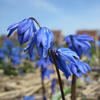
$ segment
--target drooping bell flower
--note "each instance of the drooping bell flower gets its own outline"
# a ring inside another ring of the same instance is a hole
[[[90,50],[91,46],[90,42],[94,42],[94,39],[90,36],[86,34],[81,35],[77,34],[75,35],[70,35],[65,38],[64,41],[66,41],[67,44],[69,48],[77,53],[79,57],[80,56],[81,57],[83,53],[85,54],[86,53]]]
[[[80,61],[79,62],[79,58],[77,54],[73,51],[67,48],[59,48],[56,50],[54,50],[55,55],[57,64],[59,69],[63,72],[64,72],[64,73],[66,77],[67,78],[73,74],[78,75],[76,76],[80,77],[83,75],[81,74],[85,74],[89,71],[87,70],[91,71],[90,65],[89,67],[87,64]],[[51,62],[53,62],[52,57],[50,57]]]
[[[53,43],[54,37],[53,33],[47,28],[45,27],[41,27],[36,33],[36,44],[38,55],[43,58],[47,57],[48,53],[48,50],[51,49]]]
[[[12,33],[15,33],[13,32],[17,30],[18,36],[18,40],[21,45],[29,41],[33,35],[34,32],[36,32],[36,28],[32,19],[28,18],[30,19],[25,19],[20,22],[14,24],[9,26],[7,30],[9,31],[8,37],[12,35]]]
[[[72,62],[75,63],[76,61],[74,57],[79,58],[77,54],[71,50],[67,48],[59,48],[53,51],[55,55],[56,61],[59,69],[63,72],[64,72],[64,73],[66,77],[67,78],[72,75],[72,73],[68,65],[68,64],[65,63],[68,62],[66,63]],[[53,62],[52,57],[50,57],[51,62]]]
[[[27,50],[31,58],[33,56],[34,48],[35,44],[37,48],[37,51],[38,55],[42,58],[46,58],[48,54],[48,50],[51,49],[53,42],[54,36],[52,32],[47,28],[46,27],[42,27],[36,32],[35,33],[30,42],[25,49],[26,52]]]
[[[49,80],[50,78],[50,74],[54,74],[54,70],[50,69],[48,69],[48,66],[50,66],[50,60],[49,62],[48,58],[43,59],[42,57],[41,59],[37,61],[36,66],[37,67],[41,67],[42,77],[43,82],[46,76]]]

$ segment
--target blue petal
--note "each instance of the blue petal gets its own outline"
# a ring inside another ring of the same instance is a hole
[[[91,48],[91,44],[87,41],[82,42],[82,43],[84,46],[82,48],[84,48],[84,49],[87,48],[87,49],[90,49]],[[85,48],[84,48],[85,47]]]
[[[11,29],[8,34],[7,37],[10,37],[13,32],[18,28],[16,26],[15,28]]]
[[[48,49],[47,48],[43,48],[43,52],[41,57],[44,58],[46,58],[48,53]]]
[[[47,48],[50,48],[53,42],[54,38],[54,36],[52,32],[48,29],[47,30],[47,37],[48,41]]]
[[[90,41],[94,42],[94,40],[91,36],[87,34],[83,34],[83,35],[78,34],[77,36],[76,34],[76,38],[81,41]]]
[[[68,48],[58,48],[57,50],[60,54],[61,55],[66,55],[73,56],[79,59],[79,56],[73,51]]]
[[[36,47],[37,45],[37,50],[40,57],[44,57],[48,55],[46,54],[48,49],[47,47],[48,39],[47,41],[47,36],[44,28],[43,30],[42,28],[36,32],[36,36],[37,34],[36,39],[36,45],[37,43]]]
[[[15,23],[15,24],[10,25],[7,30],[11,30],[18,27],[19,23]]]
[[[48,41],[46,32],[45,28],[41,28],[36,32],[37,36],[37,46],[41,45],[39,44],[42,43],[43,47],[46,48],[47,46]]]
[[[71,63],[67,64],[68,68],[69,67],[73,74],[74,74],[79,77],[83,76],[82,75],[81,71],[79,71],[75,64]]]
[[[71,39],[72,35],[68,35],[68,36],[64,38],[64,41],[68,42],[66,43],[70,45],[72,43]]]
[[[70,70],[67,66],[64,59],[62,59],[64,58],[60,56],[56,56],[56,58],[57,64],[59,68],[63,73],[64,71],[64,73],[67,79],[70,75],[72,75],[71,71]]]
[[[84,63],[84,64],[89,71],[90,72],[91,72],[91,68],[88,64]]]
[[[77,61],[77,68],[84,74],[85,74],[89,71],[88,70],[83,62],[79,61]]]
[[[37,46],[36,44],[38,55],[43,58],[43,47],[41,43],[40,46]]]
[[[30,19],[26,19],[21,22],[20,23],[18,27],[18,34],[20,35],[25,33],[23,32],[26,32],[28,28],[32,25],[32,20]]]
[[[32,31],[32,27],[31,27],[24,33],[23,42],[24,43],[25,43],[30,40],[31,36],[32,38],[32,33],[33,33]]]
[[[75,39],[74,38],[74,43],[73,43],[77,51],[79,52],[81,48],[82,52],[83,52],[90,49],[90,43],[86,41],[81,41],[81,42]]]
[[[73,51],[67,48],[58,48],[56,52],[58,52],[58,56],[59,54],[63,56],[65,60],[69,62],[73,62],[76,63],[76,61],[74,57],[79,58],[79,56]]]
[[[33,49],[35,45],[36,41],[35,34],[32,39],[28,45],[24,50],[24,51],[28,51],[31,58],[33,55]]]

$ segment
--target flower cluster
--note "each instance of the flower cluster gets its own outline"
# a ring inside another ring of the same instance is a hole
[[[18,23],[12,25],[8,27],[9,32],[8,37],[16,30],[17,30],[18,36],[18,40],[21,45],[27,42],[29,42],[26,48],[25,49],[26,52],[27,50],[31,58],[33,56],[33,52],[36,45],[37,52],[40,57],[42,60],[39,61],[39,63],[42,67],[41,68],[42,73],[44,74],[44,71],[47,77],[51,71],[47,71],[47,70],[44,64],[45,62],[45,58],[49,57],[52,63],[54,63],[53,59],[51,55],[51,50],[53,50],[54,56],[55,56],[58,67],[64,73],[67,79],[70,75],[74,74],[81,78],[82,74],[86,74],[88,71],[88,70],[90,71],[91,69],[87,64],[82,62],[79,60],[81,55],[86,52],[91,48],[91,43],[90,45],[89,41],[95,41],[88,35],[70,35],[64,39],[67,43],[70,49],[66,48],[63,48],[53,49],[54,45],[53,44],[54,36],[52,32],[46,27],[40,27],[39,23],[38,26],[39,24],[39,29],[36,29],[34,22],[38,23],[34,18],[27,18],[29,19],[24,19],[24,20]],[[44,75],[43,78],[44,80]]]
[[[30,42],[26,48],[25,51],[28,51],[30,56],[31,57],[32,57],[33,51],[34,46],[36,45],[38,54],[39,56],[44,58],[45,57],[46,57],[48,53],[48,49],[50,49],[53,43],[54,36],[52,32],[47,28],[45,27],[41,27],[37,30],[32,19],[30,17],[29,19],[25,19],[22,21],[18,23],[16,23],[12,25],[11,24],[8,28],[9,32],[8,37],[13,33],[14,33],[15,30],[17,30],[18,36],[18,40],[21,45],[29,41],[30,39]]]
[[[28,55],[22,54],[23,49],[19,47],[15,47],[13,42],[7,39],[5,39],[4,42],[4,44],[2,48],[0,48],[0,59],[4,61],[6,63],[8,59],[12,62],[15,66],[21,63],[21,60],[25,59],[27,56]]]
[[[91,71],[91,69],[89,65],[85,63],[80,61],[79,58],[79,56],[73,51],[67,48],[59,48],[55,50],[54,50],[57,63],[58,66],[61,71],[64,72],[64,73],[66,77],[67,78],[73,74],[74,74],[79,77],[83,76],[81,75],[84,74],[85,74],[89,71],[87,70]],[[50,56],[51,62],[53,62],[54,63],[52,58]]]

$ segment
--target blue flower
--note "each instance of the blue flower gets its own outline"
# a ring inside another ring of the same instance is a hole
[[[66,77],[67,78],[73,74],[78,75],[76,76],[80,77],[83,75],[81,74],[85,74],[89,71],[87,70],[91,71],[91,70],[90,66],[85,63],[84,63],[80,61],[79,62],[79,58],[77,54],[73,51],[67,48],[59,48],[56,50],[54,50],[55,55],[57,64],[59,69],[63,72],[64,72],[64,73]],[[52,59],[52,57],[50,57],[51,62],[53,62],[54,63]]]
[[[0,60],[3,59],[4,59],[4,54],[0,52]]]
[[[44,58],[47,57],[48,53],[48,51],[52,46],[54,38],[54,36],[52,32],[47,28],[45,27],[43,27],[39,29],[36,33],[36,43],[37,51],[39,56]]]
[[[99,39],[97,45],[98,43],[98,47],[100,47],[100,41]]]
[[[9,57],[14,65],[15,66],[16,66],[21,63],[22,58],[21,60],[22,54],[21,56],[20,48],[19,47],[16,47],[12,48],[11,54],[10,57]]]
[[[13,34],[15,30],[17,30],[18,36],[18,40],[21,45],[25,43],[30,40],[34,32],[36,32],[36,28],[34,24],[32,19],[26,19],[22,20],[22,21],[9,26],[8,28],[9,32],[8,37],[11,36],[12,32]]]
[[[51,87],[52,91],[52,93],[55,93],[55,89],[54,89],[56,84],[56,80],[55,77],[52,81]]]
[[[11,61],[13,62],[14,66],[16,66],[21,63],[20,59],[17,57],[11,57]]]
[[[2,48],[0,48],[0,59],[3,60],[4,63],[7,63],[8,59],[12,62],[14,66],[16,66],[21,63],[22,60],[24,60],[29,57],[28,55],[24,54],[23,50],[24,52],[24,49],[23,48],[17,47],[15,46],[13,42],[7,39],[5,39],[3,44],[4,44]],[[32,60],[33,60],[33,59],[32,58]]]
[[[74,57],[79,58],[77,54],[69,49],[67,48],[59,48],[56,50],[54,50],[55,55],[58,67],[63,73],[64,71],[64,73],[67,79],[71,74],[72,76],[72,72],[71,72],[68,64],[66,64],[67,61],[67,63],[71,62],[76,63],[76,61]],[[51,60],[50,58],[51,62],[53,62],[54,63],[51,57],[50,56]]]
[[[11,56],[10,54],[9,59],[11,59],[11,60],[14,65],[15,66],[16,66],[21,63],[21,61],[26,59],[27,57],[28,56],[22,53],[23,51],[23,49],[19,47],[13,47],[11,50]]]
[[[40,28],[37,32],[36,32],[32,38],[32,39],[25,49],[26,52],[27,50],[31,58],[33,55],[34,47],[36,44],[37,50],[38,55],[42,58],[46,58],[48,54],[48,50],[51,49],[53,42],[54,36],[52,32],[47,28],[45,27]]]
[[[14,43],[10,40],[9,39],[5,39],[3,45],[3,51],[5,55],[10,56],[11,55],[11,51],[14,46]]]
[[[24,95],[23,100],[35,100],[34,97],[35,96],[25,96]]]
[[[14,43],[10,40],[9,39],[5,39],[3,44],[4,48],[9,48],[10,49],[14,47]]]
[[[0,48],[0,60],[3,60],[4,58],[4,54],[2,48]]]
[[[37,60],[36,67],[41,67],[42,77],[42,79],[43,81],[46,76],[49,80],[50,78],[50,74],[54,74],[54,71],[51,69],[46,68],[49,66],[50,66],[50,62],[48,58],[43,59],[42,57],[38,62]]]
[[[70,49],[74,51],[80,56],[82,56],[83,52],[85,54],[86,53],[90,50],[91,46],[90,42],[89,44],[90,41],[94,42],[94,39],[90,36],[86,34],[82,35],[76,34],[78,35],[70,35],[65,38],[64,41],[66,41],[66,42]]]

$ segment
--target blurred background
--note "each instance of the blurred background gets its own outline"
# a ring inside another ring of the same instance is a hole
[[[21,19],[28,18],[28,17],[33,16],[40,22],[41,26],[46,26],[50,28],[50,29],[54,29],[61,30],[63,35],[72,34],[76,33],[77,30],[100,30],[100,22],[99,24],[100,18],[100,1],[98,0],[76,0],[74,3],[73,0],[64,0],[60,1],[56,0],[20,0],[0,0],[0,27],[1,31],[0,34],[7,34],[7,30],[6,30],[9,25],[15,22],[17,22],[21,20]]]
[[[0,52],[2,52],[2,48],[5,52],[6,59],[3,59],[3,61],[0,61],[0,100],[32,100],[23,98],[26,96],[34,96],[36,100],[41,100],[41,88],[40,81],[41,79],[39,78],[40,74],[39,73],[40,69],[35,69],[36,61],[39,59],[37,55],[32,59],[30,60],[34,61],[30,63],[29,55],[23,53],[23,47],[27,46],[25,44],[22,48],[18,43],[17,38],[16,39],[17,34],[15,31],[15,33],[10,39],[9,41],[6,37],[7,33],[8,34],[7,30],[8,26],[12,24],[20,21],[26,18],[32,17],[36,18],[39,22],[41,26],[45,26],[49,28],[54,33],[55,37],[55,43],[57,46],[66,45],[63,41],[64,37],[70,34],[82,34],[86,33],[93,37],[95,41],[95,46],[93,46],[91,51],[91,55],[88,55],[88,57],[82,57],[82,60],[86,62],[93,68],[93,72],[89,73],[89,75],[86,75],[81,78],[79,84],[77,92],[77,100],[100,100],[100,0],[74,0],[76,1],[70,0],[0,0]],[[51,95],[51,89],[50,91],[51,82],[53,78],[58,78],[54,75],[51,75],[51,80],[46,79],[45,83],[48,91],[47,96],[49,98],[48,100],[52,99],[53,100],[60,100],[60,95],[59,97],[55,99],[55,96],[59,95],[59,89],[58,84],[55,88],[55,89],[58,94],[55,94],[57,93]],[[67,81],[62,73],[62,77],[63,83],[65,87],[70,86],[71,79],[70,77]],[[70,100],[70,88],[69,90],[65,90],[67,91],[66,96],[67,100]],[[17,54],[21,56],[16,57],[16,59],[14,58]],[[13,53],[19,50],[18,54]],[[1,54],[0,56],[0,60],[2,58]]]

